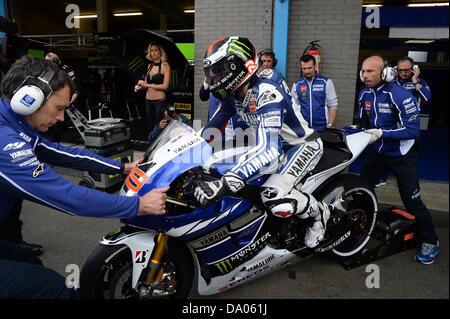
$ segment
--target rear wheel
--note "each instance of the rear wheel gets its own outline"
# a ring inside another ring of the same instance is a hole
[[[186,299],[189,295],[193,279],[194,272],[191,254],[187,247],[181,245],[173,239],[169,239],[168,244],[168,248],[169,254],[164,254],[161,264],[163,270],[163,274],[160,281],[156,283],[144,284],[148,273],[148,269],[144,270],[135,290],[132,286],[132,272],[133,268],[132,255],[130,249],[124,245],[111,246],[101,245],[97,247],[88,259],[82,269],[80,279],[80,297],[90,299],[153,299],[158,298],[169,299]]]
[[[376,196],[372,188],[365,179],[357,175],[349,174],[344,174],[337,177],[333,183],[324,191],[320,192],[317,198],[329,204],[341,196],[346,199],[344,205],[348,209],[345,213],[337,215],[332,213],[327,224],[327,230],[325,236],[325,240],[320,246],[319,251],[329,251],[333,254],[340,257],[347,257],[355,254],[365,246],[369,240],[375,225],[378,208]],[[320,196],[321,192],[324,195]]]

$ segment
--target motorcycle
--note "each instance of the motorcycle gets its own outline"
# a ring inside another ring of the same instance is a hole
[[[371,186],[360,176],[343,172],[360,154],[369,143],[371,134],[360,132],[346,136],[343,130],[328,129],[320,134],[325,148],[323,155],[316,167],[303,178],[295,188],[313,194],[318,200],[330,203],[342,196],[345,200],[346,212],[332,213],[328,222],[325,236],[320,244],[312,249],[305,246],[304,239],[306,228],[313,223],[312,219],[300,219],[294,216],[284,219],[274,216],[264,208],[260,196],[260,187],[267,179],[269,175],[263,175],[248,183],[244,189],[232,196],[224,196],[204,208],[195,200],[194,191],[199,179],[210,181],[219,178],[234,165],[233,161],[246,152],[249,146],[242,146],[213,153],[210,145],[192,128],[178,121],[172,121],[147,150],[138,165],[130,172],[121,189],[121,196],[141,196],[152,189],[170,185],[165,215],[141,215],[120,221],[125,225],[105,235],[84,265],[80,277],[80,297],[85,298],[132,298],[139,299],[162,298],[187,298],[193,284],[195,268],[198,274],[197,288],[200,295],[212,295],[243,284],[273,271],[293,264],[313,254],[324,253],[340,258],[353,255],[365,247],[374,228],[378,209],[376,196]]]

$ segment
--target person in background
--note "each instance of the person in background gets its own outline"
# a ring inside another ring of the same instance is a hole
[[[295,100],[296,104],[300,105],[301,112],[309,127],[319,131],[329,128],[334,126],[337,114],[338,100],[332,80],[321,75],[316,74],[315,68],[316,64],[315,58],[310,55],[305,55],[300,58],[301,69],[304,76],[292,86],[291,93]]]
[[[177,114],[175,106],[169,105],[168,108],[163,111],[163,119],[157,124],[149,135],[147,140],[151,143],[155,140],[161,131],[166,127],[170,120],[171,119],[178,120],[187,125],[191,127],[193,126],[193,125],[192,121],[182,114]]]
[[[171,69],[169,64],[167,55],[162,46],[154,42],[151,42],[148,47],[148,52],[146,57],[150,62],[148,66],[148,70],[144,80],[139,80],[135,87],[135,91],[146,90],[146,112],[149,130],[153,128],[155,124],[160,122],[163,116],[163,112],[168,104],[166,96],[166,90],[169,89]]]
[[[257,72],[259,77],[269,79],[273,81],[281,87],[286,93],[290,94],[289,88],[282,74],[275,69],[277,63],[277,59],[275,58],[275,54],[272,49],[262,49],[258,54],[259,67]]]
[[[402,86],[409,91],[416,99],[419,103],[419,107],[422,101],[429,102],[432,96],[428,83],[423,79],[419,77],[420,73],[420,68],[415,64],[413,59],[407,56],[401,58],[398,62],[396,71],[398,75],[395,80],[398,84]]]
[[[260,73],[265,69],[272,69],[276,67],[277,63],[277,59],[275,58],[275,54],[272,49],[262,49],[258,54],[259,64],[258,73]]]
[[[372,134],[371,141],[361,174],[372,186],[390,170],[396,176],[399,191],[402,201],[408,212],[415,216],[418,238],[421,242],[421,249],[415,256],[415,260],[423,264],[431,264],[438,253],[440,244],[428,209],[421,200],[417,169],[417,161],[418,153],[414,143],[420,135],[420,123],[418,102],[414,98],[410,92],[393,80],[394,76],[394,69],[389,67],[389,62],[378,54],[363,60],[360,76],[366,87],[359,94],[358,102],[359,108],[358,115],[361,121],[361,125],[367,132]]]
[[[56,52],[50,51],[45,55],[45,59],[54,62],[61,69],[66,72],[75,85],[75,90],[71,98],[70,104],[73,105],[76,101],[79,95],[80,87],[80,82],[78,77],[77,77],[73,68],[67,64],[63,63]],[[61,139],[64,130],[68,127],[70,119],[66,119],[62,122],[58,122],[55,126],[51,128],[51,132],[50,141],[60,143]]]
[[[205,101],[209,100],[210,96],[209,86],[207,82],[206,81],[206,77],[205,77],[200,88],[199,95],[199,97],[201,101]]]

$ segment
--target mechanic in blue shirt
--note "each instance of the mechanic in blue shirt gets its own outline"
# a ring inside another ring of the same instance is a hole
[[[393,172],[397,178],[397,182],[402,201],[407,210],[416,217],[418,239],[422,242],[421,251],[415,256],[416,260],[424,264],[431,264],[439,251],[439,243],[431,217],[428,210],[420,198],[420,189],[417,171],[417,157],[418,153],[415,146],[415,141],[420,135],[420,124],[418,103],[411,93],[394,81],[394,69],[389,66],[389,62],[381,56],[376,55],[363,60],[360,76],[366,87],[360,92],[358,101],[359,107],[359,117],[363,126],[372,136],[371,142],[361,174],[372,186],[389,170]]]
[[[423,79],[419,78],[420,72],[418,65],[416,65],[413,59],[407,56],[405,56],[398,61],[397,66],[397,72],[398,76],[396,77],[395,82],[407,89],[417,100],[419,102],[419,106],[422,101],[429,102],[432,96],[428,83]]]
[[[338,100],[332,80],[319,74],[316,74],[315,67],[316,62],[314,57],[310,55],[305,55],[300,58],[301,69],[304,76],[294,84],[291,90],[291,95],[295,98],[296,104],[300,105],[301,112],[304,118],[307,122],[310,128],[313,128],[318,131],[321,131],[328,127],[333,127],[336,119],[337,113]]]
[[[68,107],[73,87],[73,83],[65,72],[52,62],[26,55],[12,65],[2,82],[2,92],[3,96],[0,100],[0,183],[0,222],[8,216],[13,205],[18,200],[27,199],[69,214],[91,217],[118,218],[132,217],[139,213],[154,214],[165,214],[166,188],[153,190],[142,197],[130,197],[114,195],[76,185],[62,177],[49,167],[46,163],[77,169],[109,174],[128,173],[137,162],[125,163],[102,157],[85,149],[69,148],[46,140],[39,134],[45,132],[56,123],[64,120],[64,111]],[[30,257],[30,251],[5,241],[0,241],[0,298],[70,298],[74,294],[66,287],[64,278],[56,273],[42,266],[37,257]]]

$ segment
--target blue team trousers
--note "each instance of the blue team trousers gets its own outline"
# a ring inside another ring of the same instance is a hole
[[[0,239],[0,299],[67,299],[76,297],[76,292],[72,289],[66,288],[65,278],[53,270],[43,266],[41,261],[30,248],[15,245]]]
[[[417,231],[418,239],[425,243],[436,244],[438,239],[435,230],[431,217],[427,208],[422,201],[420,195],[420,189],[417,170],[417,160],[418,154],[414,147],[406,154],[402,156],[390,157],[378,154],[372,147],[368,147],[367,154],[361,174],[373,187],[389,170],[396,176],[399,191],[402,201],[408,212],[415,216],[417,227]]]

